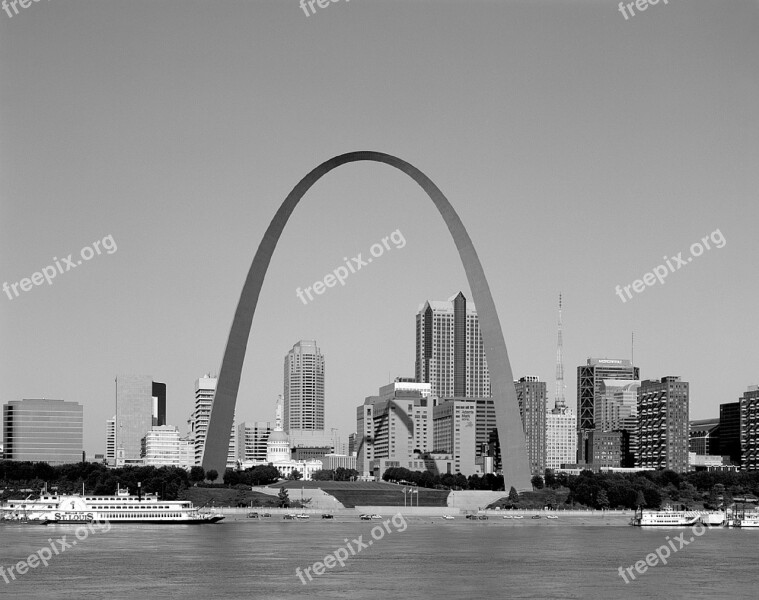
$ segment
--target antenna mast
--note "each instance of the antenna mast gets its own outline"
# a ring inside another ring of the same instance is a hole
[[[562,296],[560,292],[559,297],[558,328],[556,364],[556,376],[555,409],[563,409],[566,407],[565,398],[564,372],[563,365],[563,345],[562,322]]]

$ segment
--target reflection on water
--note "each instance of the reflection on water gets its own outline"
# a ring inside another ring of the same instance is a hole
[[[305,569],[360,536],[365,544],[377,522],[345,521],[284,522],[279,520],[238,522],[196,526],[156,526],[114,525],[110,532],[91,536],[52,558],[48,567],[39,566],[7,584],[0,576],[0,598],[39,600],[65,597],[80,600],[111,598],[255,599],[324,598],[377,599],[407,598],[472,599],[485,597],[550,599],[555,598],[754,598],[754,556],[759,540],[759,531],[712,530],[671,557],[669,564],[655,566],[626,585],[617,570],[634,564],[679,532],[608,526],[570,526],[558,522],[537,524],[492,520],[485,522],[453,521],[407,518],[408,529],[388,533],[346,560],[344,567],[327,568],[305,586],[296,575],[296,568]],[[66,534],[70,544],[76,527],[4,525],[0,527],[0,564],[5,570]]]

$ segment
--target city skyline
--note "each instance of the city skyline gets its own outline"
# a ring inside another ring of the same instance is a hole
[[[137,11],[123,2],[98,11],[81,2],[43,3],[3,23],[4,114],[1,173],[6,185],[0,205],[0,283],[17,281],[110,235],[118,248],[12,299],[0,293],[0,326],[6,346],[0,369],[8,399],[63,398],[85,406],[85,449],[104,452],[103,422],[112,417],[113,377],[119,373],[149,373],[167,385],[167,419],[181,426],[198,374],[218,370],[231,317],[250,258],[283,197],[303,173],[328,156],[369,146],[390,152],[420,167],[447,195],[476,242],[509,347],[512,370],[554,380],[556,294],[563,292],[565,382],[572,407],[576,368],[590,356],[630,357],[630,335],[635,331],[635,361],[646,379],[678,374],[690,383],[692,417],[714,417],[720,403],[737,401],[747,386],[758,383],[754,335],[759,323],[752,301],[759,284],[744,267],[759,262],[753,231],[759,152],[755,110],[755,11],[747,3],[732,10],[696,0],[626,19],[596,3],[492,3],[478,11],[458,2],[432,12],[425,3],[350,3],[297,20],[284,2],[245,3],[222,10],[200,3],[178,24],[182,3],[167,0],[149,7],[153,28],[135,46],[133,25]],[[317,339],[330,361],[328,408],[341,431],[350,430],[354,403],[395,376],[414,373],[413,315],[424,298],[447,298],[454,288],[472,297],[443,225],[433,218],[421,191],[383,165],[346,166],[318,183],[285,232],[263,287],[240,386],[238,422],[260,420],[268,400],[281,392],[281,350],[299,339]],[[315,281],[399,228],[407,242],[304,306],[295,290]],[[623,301],[614,293],[719,228],[727,241],[655,285]],[[78,37],[59,25],[64,21],[103,35]],[[390,48],[383,23],[405,31]],[[291,52],[270,52],[287,33]],[[363,23],[379,24],[367,38]],[[318,67],[307,59],[319,47]],[[724,390],[722,378],[737,384]]]

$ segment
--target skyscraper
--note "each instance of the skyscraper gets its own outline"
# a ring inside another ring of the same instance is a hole
[[[541,381],[535,375],[521,378],[514,383],[524,430],[526,447],[532,475],[543,475],[545,469],[546,439],[546,383]]]
[[[317,345],[315,340],[301,340],[293,346],[284,359],[284,429],[287,433],[292,429],[317,430],[324,430],[325,416],[325,359]]]
[[[577,455],[577,462],[584,464],[592,463],[593,452],[592,447],[592,442],[588,435],[596,428],[596,419],[595,410],[597,398],[600,398],[604,390],[604,380],[639,380],[639,369],[633,366],[630,360],[588,358],[586,365],[578,366],[577,371],[578,434]]]
[[[10,401],[3,406],[3,447],[2,458],[6,460],[40,462],[46,462],[50,464],[64,464],[81,462],[83,449],[83,406],[76,402],[47,399],[25,399]]]
[[[420,307],[416,317],[416,381],[430,383],[432,387],[432,395],[440,398],[487,397],[491,396],[489,375],[476,308],[460,292],[446,302],[428,301]]]
[[[689,471],[689,384],[674,376],[663,377],[661,381],[649,380],[642,381],[638,393],[639,452],[638,457],[638,466],[650,469],[668,469],[681,473]]]
[[[141,456],[143,438],[153,425],[154,413],[153,386],[152,377],[145,375],[118,375],[116,379],[116,466],[139,465],[143,463]]]

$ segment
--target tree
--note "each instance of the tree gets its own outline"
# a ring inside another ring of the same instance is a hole
[[[638,490],[635,501],[635,505],[638,507],[642,507],[646,505],[646,501],[645,496],[642,490]]]
[[[597,495],[596,501],[597,507],[603,510],[607,509],[610,505],[606,490],[600,489]]]
[[[545,486],[551,488],[555,488],[557,484],[556,476],[553,470],[549,468],[545,468],[544,477]]]
[[[205,472],[203,466],[194,466],[190,468],[189,476],[189,480],[195,483],[203,481],[205,478]]]
[[[289,494],[285,488],[281,486],[278,496],[278,504],[280,508],[288,508],[290,504]]]
[[[207,479],[212,482],[216,481],[218,478],[218,473],[216,470],[212,469],[208,471],[207,470],[206,475]]]
[[[287,479],[290,480],[297,481],[303,478],[303,476],[297,469],[293,469],[291,473],[288,475]]]
[[[542,489],[544,486],[544,482],[543,478],[539,475],[535,474],[531,479],[531,483],[533,487],[534,491],[536,489]]]
[[[512,503],[515,503],[519,501],[519,495],[517,491],[514,486],[511,486],[509,491],[508,498]]]

